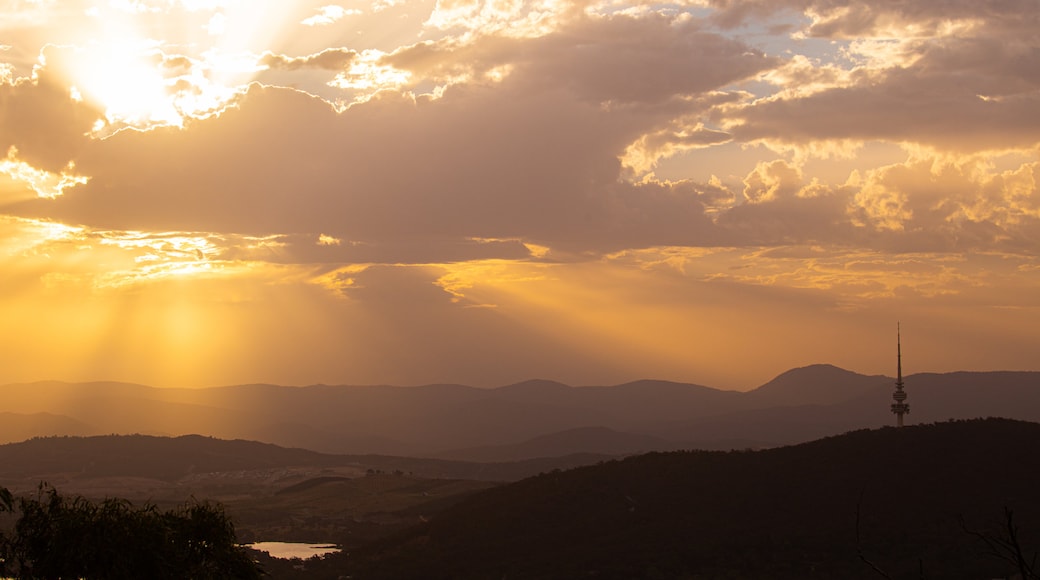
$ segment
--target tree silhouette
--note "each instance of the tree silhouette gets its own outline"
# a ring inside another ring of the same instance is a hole
[[[111,498],[96,503],[80,496],[64,497],[53,488],[41,485],[35,497],[14,498],[8,490],[0,488],[0,511],[20,512],[11,535],[0,535],[0,575],[11,578],[48,580],[70,578],[89,580],[173,579],[219,580],[250,580],[260,578],[261,572],[247,550],[237,545],[233,525],[221,506],[193,500],[175,509],[163,511],[150,504],[137,508],[127,500]]]
[[[985,532],[969,529],[962,517],[961,526],[966,532],[979,539],[986,545],[988,554],[1009,564],[1015,569],[1022,580],[1040,580],[1040,570],[1037,566],[1038,553],[1035,551],[1027,556],[1026,551],[1021,545],[1018,526],[1014,523],[1014,512],[1005,505],[1002,529],[998,532]]]

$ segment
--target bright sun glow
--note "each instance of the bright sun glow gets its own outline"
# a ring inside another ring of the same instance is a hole
[[[168,385],[247,381],[507,384],[536,376],[586,385],[650,377],[738,388],[754,387],[796,364],[831,363],[874,374],[887,370],[890,332],[900,320],[933,355],[913,354],[918,371],[1035,367],[1040,336],[1040,103],[1040,41],[1033,2],[948,2],[950,10],[928,10],[932,0],[770,2],[763,0],[375,0],[364,2],[277,0],[0,0],[0,382],[56,378],[122,380]]]
[[[173,42],[156,40],[154,24],[136,14],[127,15],[125,5],[121,10],[95,10],[87,14],[99,27],[96,35],[87,43],[78,47],[54,45],[45,48],[40,59],[40,66],[58,74],[67,85],[72,99],[86,102],[100,110],[104,117],[94,129],[93,135],[101,138],[127,127],[182,126],[187,119],[204,117],[218,111],[252,79],[258,70],[255,53],[238,46],[224,46],[223,38],[212,31],[193,42]],[[182,22],[181,27],[192,27]]]
[[[169,84],[157,67],[160,55],[143,53],[134,45],[113,44],[96,49],[86,56],[81,66],[75,73],[74,86],[83,97],[104,108],[106,118],[111,123],[124,122],[130,124],[154,123],[179,125],[182,120],[180,112],[174,107]]]
[[[98,45],[77,55],[67,73],[72,99],[86,101],[103,110],[105,118],[95,128],[95,135],[104,136],[125,127],[182,126],[186,119],[203,117],[221,109],[239,90],[213,81],[210,76],[228,77],[252,67],[253,60],[248,65],[210,52],[203,61],[180,57],[173,58],[141,43]]]

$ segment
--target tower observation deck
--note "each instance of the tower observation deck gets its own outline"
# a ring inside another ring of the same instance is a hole
[[[901,372],[901,346],[899,326],[897,323],[897,380],[895,384],[895,390],[893,394],[893,400],[896,402],[891,405],[891,411],[897,416],[897,427],[902,427],[904,423],[904,415],[909,414],[910,410],[909,405],[905,402],[907,395],[904,389],[904,385]]]

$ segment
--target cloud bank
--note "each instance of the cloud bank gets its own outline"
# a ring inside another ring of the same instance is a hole
[[[504,381],[532,375],[610,380],[650,375],[748,384],[797,362],[820,362],[813,348],[865,371],[877,370],[865,358],[832,351],[821,337],[762,355],[794,323],[782,304],[816,322],[819,333],[849,332],[872,317],[918,319],[939,341],[955,319],[976,330],[963,350],[930,354],[933,368],[945,369],[1000,331],[1002,349],[983,348],[1010,367],[1028,366],[1007,344],[1037,339],[1024,325],[1035,320],[1040,224],[1040,75],[1039,14],[1027,1],[925,2],[719,0],[661,5],[648,3],[446,1],[365,5],[284,2],[249,11],[231,2],[85,2],[0,5],[0,184],[10,305],[29,300],[38,308],[88,292],[113,308],[134,292],[163,297],[173,283],[191,286],[201,326],[216,302],[269,308],[275,294],[297,309],[316,302],[359,333],[317,332],[309,356],[294,348],[273,361],[304,355],[317,370],[294,381],[371,379]],[[346,367],[320,345],[377,335],[382,320],[400,345],[362,348],[371,362]],[[766,330],[753,337],[727,329],[727,347],[717,352],[702,337],[746,320],[751,311]],[[726,375],[738,352],[761,358],[740,379]],[[238,343],[246,333],[231,332],[220,348],[243,357],[258,346]],[[575,361],[571,366],[535,346],[548,338]],[[503,341],[492,354],[474,350],[491,331]],[[402,366],[378,352],[426,352]],[[462,370],[482,359],[481,372]],[[641,314],[652,332],[637,330]]]

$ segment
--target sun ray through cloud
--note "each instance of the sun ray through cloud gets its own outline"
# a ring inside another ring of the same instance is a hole
[[[544,370],[576,381],[647,375],[745,387],[791,364],[824,358],[873,373],[875,361],[854,346],[872,339],[876,321],[917,314],[937,340],[953,331],[963,343],[928,353],[931,369],[950,369],[969,356],[1016,369],[1034,364],[1013,343],[1036,339],[1040,192],[1036,14],[1013,2],[951,3],[940,17],[918,0],[880,6],[860,1],[578,2],[567,0],[417,0],[408,2],[76,0],[0,4],[0,257],[4,264],[3,312],[35,312],[48,323],[31,328],[31,314],[11,315],[12,326],[32,339],[16,345],[26,362],[5,371],[22,378],[59,345],[95,376],[154,383],[203,382],[222,352],[235,361],[220,380],[266,380],[245,363],[256,352],[284,380],[461,381],[494,384]],[[798,324],[809,324],[823,340],[785,340]],[[295,372],[281,351],[309,362]],[[81,330],[61,335],[61,316]],[[954,319],[981,332],[951,330]],[[197,358],[192,371],[171,361]]]

